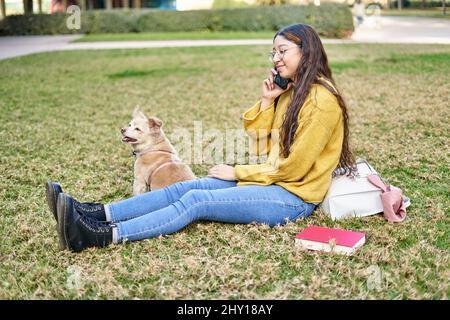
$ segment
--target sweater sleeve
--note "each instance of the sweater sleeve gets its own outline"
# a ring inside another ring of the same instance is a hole
[[[268,154],[270,149],[270,135],[275,115],[275,111],[274,102],[272,102],[264,111],[260,111],[261,101],[260,99],[256,104],[245,112],[242,116],[243,121],[246,132],[251,138],[252,150],[254,154],[258,156]]]
[[[290,153],[287,158],[277,157],[274,160],[269,158],[267,162],[262,164],[246,165],[235,165],[234,170],[236,179],[240,181],[255,182],[265,184],[271,184],[281,181],[286,182],[299,181],[305,176],[312,167],[330,140],[331,136],[341,117],[341,111],[338,105],[331,103],[324,107],[312,106],[312,111],[308,119],[299,121],[299,125],[296,131],[293,144],[291,146]]]

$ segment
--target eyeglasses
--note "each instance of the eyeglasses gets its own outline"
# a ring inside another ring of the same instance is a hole
[[[286,52],[291,49],[297,48],[300,46],[294,46],[296,47],[291,47],[283,50],[281,51],[275,51],[275,50],[269,53],[269,59],[271,63],[277,54],[281,61],[283,59]]]

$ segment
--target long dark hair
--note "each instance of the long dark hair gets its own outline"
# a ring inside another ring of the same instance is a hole
[[[293,97],[290,102],[285,114],[280,135],[280,139],[282,142],[282,152],[284,157],[287,158],[290,152],[290,147],[294,140],[295,133],[298,127],[298,115],[310,91],[311,85],[316,84],[322,85],[336,97],[343,114],[344,126],[344,136],[341,155],[338,167],[342,167],[341,174],[345,173],[350,176],[354,176],[356,172],[355,160],[349,146],[349,119],[346,104],[338,90],[333,79],[331,70],[328,64],[328,59],[320,39],[318,35],[313,28],[305,24],[295,24],[286,27],[277,32],[274,37],[281,36],[298,45],[301,51],[301,60],[298,68],[296,72],[296,78],[293,84],[294,88]],[[325,81],[318,77],[323,77],[333,84],[336,90]]]

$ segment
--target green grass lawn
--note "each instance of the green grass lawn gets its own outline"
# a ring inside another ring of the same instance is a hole
[[[173,48],[136,50],[82,51],[44,53],[0,61],[0,140],[0,234],[0,299],[102,299],[106,298],[191,299],[318,299],[445,299],[449,299],[449,161],[448,156],[450,45],[326,45],[336,80],[348,104],[351,121],[351,141],[355,154],[366,158],[388,182],[400,187],[412,201],[405,223],[391,225],[380,216],[333,221],[318,209],[308,220],[299,220],[282,227],[269,228],[263,225],[237,225],[208,222],[195,223],[173,235],[98,249],[92,248],[77,254],[59,250],[55,224],[46,204],[44,183],[49,178],[61,182],[65,191],[81,200],[109,202],[132,196],[133,160],[129,148],[120,142],[119,128],[127,124],[135,105],[163,120],[166,135],[178,128],[192,129],[195,121],[202,121],[203,129],[243,128],[239,116],[260,97],[260,86],[268,71],[266,52],[271,48],[264,46]],[[294,236],[309,224],[364,231],[367,235],[367,243],[351,257],[300,251],[294,247]],[[381,271],[380,286],[375,289],[367,285],[375,267]],[[211,164],[198,164],[191,166],[198,177],[204,176]]]

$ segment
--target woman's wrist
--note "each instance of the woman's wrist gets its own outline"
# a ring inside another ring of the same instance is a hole
[[[263,111],[269,107],[274,101],[276,99],[269,98],[265,98],[263,97],[261,101],[261,103],[260,110]]]

